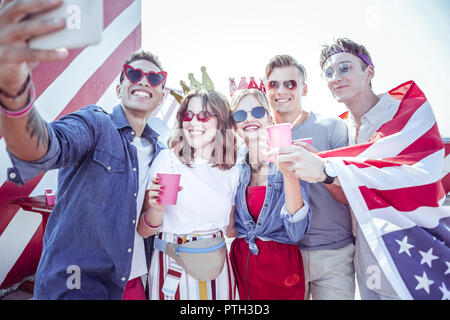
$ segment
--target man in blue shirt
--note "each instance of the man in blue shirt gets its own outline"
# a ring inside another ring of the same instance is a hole
[[[27,48],[26,41],[33,36],[57,30],[64,27],[64,22],[32,22],[22,21],[21,17],[31,13],[54,8],[56,3],[30,2],[17,2],[17,6],[7,6],[10,1],[4,1],[0,10],[0,28],[2,32],[0,46],[0,130],[3,134],[14,167],[8,170],[8,180],[22,185],[28,180],[47,170],[59,168],[57,202],[47,224],[42,255],[36,275],[35,288],[35,299],[121,299],[133,268],[145,259],[143,245],[137,246],[135,242],[136,228],[145,192],[141,169],[148,167],[162,146],[158,141],[158,134],[148,126],[147,121],[152,113],[163,100],[166,75],[156,57],[148,52],[135,53],[126,61],[117,91],[121,102],[109,115],[100,106],[91,105],[51,123],[46,123],[33,106],[33,86],[30,76],[30,61],[52,61],[67,57],[67,50],[34,51]],[[136,247],[139,252],[139,257],[135,256]],[[138,144],[132,142],[141,137]],[[145,159],[146,166],[139,161]]]

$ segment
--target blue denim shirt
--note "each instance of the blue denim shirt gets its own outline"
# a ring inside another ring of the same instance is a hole
[[[91,105],[51,123],[47,124],[50,140],[49,150],[42,159],[32,162],[24,162],[10,154],[14,167],[7,170],[11,181],[21,184],[47,170],[59,168],[58,181],[58,194],[55,206],[47,222],[42,254],[35,280],[35,299],[122,299],[124,288],[130,275],[136,224],[136,196],[138,192],[138,164],[136,148],[131,144],[136,134],[126,118],[121,106],[116,106],[110,115],[97,106]],[[154,145],[154,157],[164,146],[157,141],[159,135],[147,125],[141,135]]]
[[[269,163],[268,179],[267,179],[265,200],[256,223],[248,210],[246,199],[246,189],[249,184],[251,176],[250,166],[245,160],[246,154],[237,163],[240,172],[239,183],[235,201],[236,209],[234,214],[235,220],[235,228],[238,233],[238,238],[245,238],[252,253],[257,255],[259,251],[255,242],[256,238],[267,241],[270,240],[290,244],[297,244],[298,241],[303,238],[307,231],[311,217],[311,211],[308,204],[310,187],[308,183],[300,180],[302,194],[303,196],[304,206],[292,216],[288,212],[285,207],[285,198],[283,178],[282,174],[273,163]]]

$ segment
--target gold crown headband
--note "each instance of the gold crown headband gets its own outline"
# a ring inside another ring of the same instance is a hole
[[[186,86],[188,85],[182,80],[181,79],[180,84],[183,90],[183,96],[182,96],[178,94],[173,90],[170,91],[170,94],[176,99],[178,103],[181,103],[181,99],[182,100],[184,95],[193,90],[214,90],[214,85],[207,72],[206,71],[206,67],[203,66],[199,69],[201,69],[202,76],[202,80],[201,84],[198,80],[196,80],[193,73],[189,73],[188,76],[190,84],[190,86]]]

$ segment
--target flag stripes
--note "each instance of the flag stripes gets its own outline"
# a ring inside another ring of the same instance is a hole
[[[449,223],[450,210],[442,206],[445,200],[446,194],[441,181],[445,152],[444,146],[430,105],[422,92],[414,82],[410,81],[390,91],[391,96],[401,101],[397,112],[393,119],[382,125],[368,142],[360,145],[320,153],[319,155],[330,160],[365,238],[384,273],[399,296],[404,299],[440,299],[448,296],[446,288],[450,288],[450,271],[444,273],[444,263],[450,261],[450,251],[449,247],[450,233]],[[421,250],[415,249],[414,255],[405,255],[405,248],[419,247],[420,242]],[[432,265],[430,258],[436,260]]]

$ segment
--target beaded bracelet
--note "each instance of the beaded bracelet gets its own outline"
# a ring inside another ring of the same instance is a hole
[[[0,113],[8,117],[14,118],[18,118],[23,116],[27,114],[31,109],[34,105],[35,99],[35,88],[33,84],[30,79],[31,86],[30,84],[30,93],[29,100],[26,106],[23,108],[19,110],[14,110],[14,111],[7,109],[0,103]],[[9,99],[13,100],[15,100],[9,97],[8,97]]]
[[[147,226],[152,229],[158,229],[161,225],[161,224],[157,226],[154,226],[152,225],[146,220],[145,213],[143,215],[143,220],[146,226]]]

